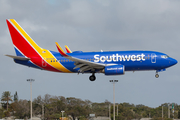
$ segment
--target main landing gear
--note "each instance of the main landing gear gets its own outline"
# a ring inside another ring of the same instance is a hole
[[[89,78],[90,81],[95,81],[96,80],[95,73],[92,73],[92,74]]]
[[[156,70],[156,74],[155,77],[158,78],[159,76],[158,72]]]

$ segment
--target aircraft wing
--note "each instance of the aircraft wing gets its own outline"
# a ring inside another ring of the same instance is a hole
[[[82,73],[88,70],[90,70],[94,71],[98,69],[98,70],[102,70],[105,66],[108,66],[106,64],[96,63],[94,62],[81,59],[67,55],[62,49],[56,41],[56,46],[60,54],[64,57],[72,61],[75,61],[75,66],[77,67],[74,67],[74,69],[79,68],[81,69],[78,71]]]

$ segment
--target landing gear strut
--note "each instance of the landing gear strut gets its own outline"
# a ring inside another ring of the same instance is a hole
[[[90,81],[95,81],[96,77],[95,78],[94,72],[89,78]]]
[[[158,72],[157,71],[155,77],[158,78],[159,76]]]

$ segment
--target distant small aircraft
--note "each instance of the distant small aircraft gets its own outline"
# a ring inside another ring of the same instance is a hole
[[[72,52],[66,45],[65,48],[67,52],[66,54],[56,41],[56,46],[59,52],[52,51],[39,47],[14,19],[6,19],[7,23],[13,43],[15,48],[16,56],[12,55],[5,55],[12,58],[13,58],[16,63],[35,68],[45,70],[56,72],[67,73],[89,73],[93,74],[88,78],[92,81],[96,80],[95,73],[103,73],[106,75],[123,75],[127,71],[136,71],[155,70],[156,72],[155,78],[159,78],[158,72],[163,71],[167,68],[177,64],[177,60],[174,59],[163,53],[152,51],[115,51],[107,52],[103,51],[99,52],[88,52],[76,51]]]

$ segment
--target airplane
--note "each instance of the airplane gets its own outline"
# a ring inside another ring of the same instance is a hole
[[[92,52],[72,51],[65,45],[66,53],[60,46],[56,41],[56,45],[58,52],[53,51],[42,48],[37,45],[33,40],[23,29],[14,19],[8,19],[6,20],[12,40],[16,54],[17,55],[6,55],[6,56],[13,58],[16,63],[38,69],[56,72],[65,73],[88,73],[93,74],[89,78],[90,81],[95,81],[96,79],[95,73],[103,73],[108,76],[109,75],[124,75],[126,71],[143,71],[152,70],[156,71],[155,77],[158,78],[159,76],[158,72],[164,71],[168,68],[176,64],[177,64],[177,60],[174,59],[163,53],[154,51],[141,51],[143,50],[135,51],[110,51]]]

